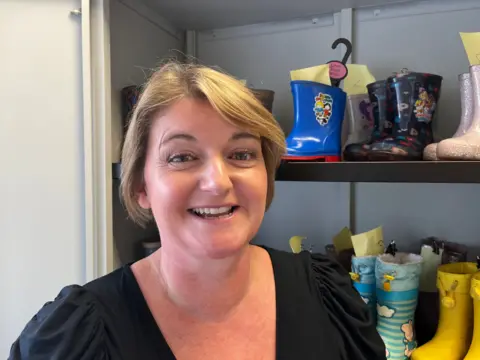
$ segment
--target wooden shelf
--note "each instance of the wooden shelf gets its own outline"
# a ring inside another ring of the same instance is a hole
[[[480,162],[475,162],[449,161],[443,162],[413,161],[411,162],[349,162],[327,163],[297,162],[286,162],[281,165],[277,172],[277,181],[299,181],[322,182],[378,182],[401,183],[480,183]]]
[[[400,183],[480,183],[480,162],[445,161],[445,162],[413,161],[409,162],[349,162],[327,163],[301,162],[284,162],[277,171],[276,180],[281,181],[336,182],[377,182]],[[121,163],[113,163],[112,172],[113,179],[120,179],[121,171]]]

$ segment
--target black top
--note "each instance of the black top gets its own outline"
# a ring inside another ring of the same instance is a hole
[[[54,301],[46,304],[31,320],[11,348],[9,360],[171,360],[175,359],[151,314],[129,265],[125,266],[84,286],[77,285],[65,287]],[[265,248],[269,252],[273,266],[276,290],[277,321],[276,344],[276,359],[295,360],[385,360],[385,347],[377,332],[368,308],[352,285],[349,275],[340,265],[324,255],[305,253],[296,254]]]

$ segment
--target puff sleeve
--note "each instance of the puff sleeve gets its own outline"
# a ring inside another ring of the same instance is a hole
[[[312,254],[311,259],[312,281],[314,281],[319,299],[324,305],[333,326],[334,337],[338,345],[342,360],[385,360],[385,346],[377,331],[367,306],[353,286],[349,275],[340,264],[324,255],[320,254]]]
[[[110,335],[106,329],[102,316],[102,307],[94,295],[83,288],[75,285],[63,288],[55,300],[44,305],[42,309],[31,319],[12,346],[8,360],[98,360],[121,359],[116,353],[114,344],[110,339]]]

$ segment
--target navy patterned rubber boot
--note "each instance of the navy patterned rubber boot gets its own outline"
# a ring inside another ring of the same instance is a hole
[[[370,137],[366,141],[358,143],[350,144],[346,146],[343,154],[346,161],[367,161],[370,149],[370,145],[374,142],[385,138],[391,135],[393,124],[392,122],[393,114],[389,97],[391,92],[387,91],[387,80],[381,80],[367,85],[368,93],[373,115],[373,130]]]
[[[370,146],[369,161],[396,161],[423,160],[423,149],[433,142],[432,124],[435,116],[443,77],[436,75],[411,72],[401,72],[387,79],[389,91],[391,91],[391,98],[394,115],[394,121],[392,135],[384,139],[376,141]]]

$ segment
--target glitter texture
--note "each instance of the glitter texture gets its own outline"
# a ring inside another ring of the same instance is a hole
[[[474,110],[472,82],[470,73],[459,74],[458,79],[460,88],[461,104],[461,115],[460,122],[456,131],[452,138],[456,138],[465,134],[472,123]],[[429,144],[424,150],[423,155],[423,160],[433,161],[440,160],[437,155],[438,143]],[[451,156],[449,149],[445,149],[447,155]]]
[[[472,108],[472,121],[465,134],[455,138],[445,140],[439,143],[437,150],[438,157],[443,160],[480,160],[480,65],[470,66],[471,84],[472,92],[470,93],[468,89],[462,90],[462,96],[465,96],[465,103],[461,105],[466,107],[471,106]],[[469,114],[467,109],[467,115]]]

